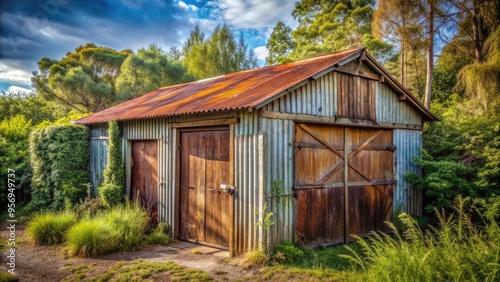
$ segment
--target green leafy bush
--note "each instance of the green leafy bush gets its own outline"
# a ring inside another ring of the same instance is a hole
[[[171,235],[172,231],[171,226],[164,222],[160,222],[156,228],[152,230],[150,234],[147,237],[147,243],[150,244],[157,244],[168,245],[171,241]]]
[[[72,254],[87,257],[91,257],[115,251],[126,251],[135,249],[140,246],[145,240],[144,236],[148,221],[148,216],[146,211],[137,204],[132,204],[129,203],[117,206],[98,214],[94,217],[87,217],[81,220],[68,231],[67,242]]]
[[[84,202],[83,202],[79,204],[75,205],[73,209],[77,217],[77,218],[92,217],[106,209],[106,207],[100,197],[87,197]]]
[[[395,236],[388,234],[374,232],[368,239],[358,238],[364,253],[353,251],[351,255],[345,256],[355,263],[363,272],[363,281],[498,281],[500,273],[500,229],[496,222],[492,222],[483,227],[475,225],[470,221],[470,215],[463,205],[463,200],[459,200],[454,213],[448,216],[440,213],[436,214],[439,221],[439,227],[432,227],[426,232],[422,231],[415,220],[406,214],[401,214],[400,219],[406,224],[407,229],[403,237],[394,232]],[[394,226],[390,225],[394,231]]]
[[[31,164],[33,169],[32,192],[32,200],[29,205],[29,209],[34,210],[54,210],[61,209],[64,205],[64,198],[69,199],[72,204],[76,204],[86,197],[86,185],[89,181],[89,177],[88,164],[89,160],[88,127],[77,125],[54,125],[44,128],[35,130],[31,133],[30,142],[30,148]]]
[[[103,203],[105,206],[110,207],[117,205],[123,201],[124,197],[123,188],[117,185],[108,183],[104,183],[99,189],[99,193]]]
[[[303,251],[299,248],[293,245],[293,243],[285,240],[283,243],[275,247],[274,250],[275,258],[280,261],[283,262],[288,263],[297,264],[302,262],[304,258],[304,251]]]
[[[103,174],[104,174],[104,182],[100,188],[99,186],[99,194],[101,197],[104,204],[108,207],[114,206],[122,202],[124,198],[125,175],[123,163],[122,151],[120,134],[118,124],[115,120],[108,122],[108,131],[109,139],[107,157],[107,164]]]
[[[67,230],[77,222],[76,215],[71,212],[61,212],[59,213],[45,213],[36,215],[28,224],[27,228],[27,232],[32,239],[34,240],[35,244],[44,245],[51,245],[60,243],[64,241]]]

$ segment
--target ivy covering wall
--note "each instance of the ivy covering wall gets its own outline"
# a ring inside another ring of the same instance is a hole
[[[85,198],[89,181],[89,172],[88,168],[89,160],[89,146],[88,142],[89,132],[88,128],[84,126],[70,124],[72,125],[55,125],[32,131],[30,138],[30,149],[31,165],[33,170],[32,189],[32,200],[29,207],[33,210],[55,210],[64,207],[65,198],[74,204]]]

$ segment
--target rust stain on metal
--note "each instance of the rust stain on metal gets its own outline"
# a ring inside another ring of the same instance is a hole
[[[227,110],[235,110],[253,107],[281,92],[299,83],[349,57],[361,51],[363,48],[350,49],[352,50],[343,51],[280,65],[271,66],[229,74],[213,78],[177,85],[161,88],[76,121],[76,123],[85,124],[98,123],[113,120],[122,120],[209,112]]]

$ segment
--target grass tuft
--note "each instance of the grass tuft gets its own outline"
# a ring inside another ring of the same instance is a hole
[[[75,214],[71,212],[65,212],[59,213],[49,213],[39,214],[34,217],[28,224],[27,228],[27,232],[31,239],[38,245],[49,245],[58,244],[64,241],[65,234],[70,227],[74,225],[77,221]]]
[[[133,250],[141,246],[145,239],[144,235],[148,221],[148,216],[146,211],[141,208],[138,204],[127,203],[102,212],[91,218],[87,217],[82,219],[68,231],[67,240],[71,254],[86,257],[93,257],[115,251],[126,251]]]

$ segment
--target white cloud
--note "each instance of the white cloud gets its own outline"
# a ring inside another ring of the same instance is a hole
[[[28,89],[23,87],[15,86],[10,86],[7,91],[7,92],[20,93],[24,94],[28,94],[32,92],[34,91],[32,89]]]
[[[213,12],[220,12],[227,23],[228,23],[236,28],[244,28],[254,29],[274,27],[278,21],[282,20],[285,24],[295,26],[294,20],[291,14],[294,8],[295,1],[285,0],[218,0],[217,5],[218,9],[214,9]]]
[[[198,7],[194,5],[189,4],[189,5],[182,1],[178,1],[178,3],[179,7],[186,11],[190,11],[189,10],[193,11],[197,11],[198,9]]]
[[[9,60],[2,60],[0,63],[0,82],[5,83],[23,85],[28,87],[31,83],[31,75],[30,71],[23,69],[14,62]]]
[[[254,52],[258,60],[265,61],[265,60],[269,53],[267,48],[264,46],[260,46],[255,48],[254,47]]]

